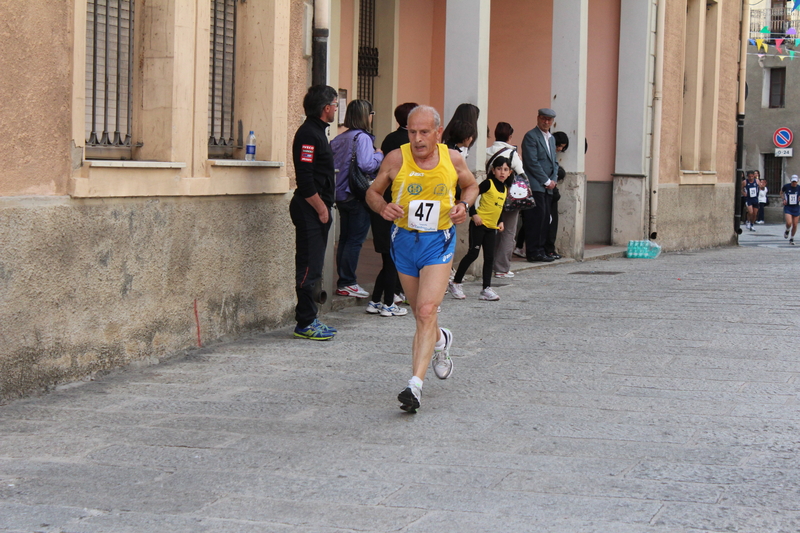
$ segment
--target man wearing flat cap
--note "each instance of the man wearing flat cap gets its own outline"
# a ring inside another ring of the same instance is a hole
[[[555,258],[546,254],[544,247],[549,226],[552,191],[556,186],[558,170],[555,141],[550,131],[557,114],[551,108],[538,109],[537,126],[525,134],[522,144],[522,157],[524,171],[529,180],[536,206],[522,212],[524,222],[526,254],[528,262],[551,262]]]

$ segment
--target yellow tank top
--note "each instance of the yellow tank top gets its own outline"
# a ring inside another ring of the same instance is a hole
[[[485,193],[481,194],[479,205],[476,209],[476,214],[480,216],[485,227],[492,229],[498,229],[499,218],[502,212],[507,194],[507,189],[500,193],[497,189],[494,182],[490,178],[486,178],[489,182],[489,188]]]
[[[431,170],[424,170],[418,167],[414,161],[410,144],[401,145],[403,164],[392,184],[392,200],[404,209],[404,216],[394,221],[397,226],[408,230],[425,231],[435,231],[448,229],[453,226],[449,214],[455,203],[455,189],[458,177],[446,145],[438,144],[439,164]]]

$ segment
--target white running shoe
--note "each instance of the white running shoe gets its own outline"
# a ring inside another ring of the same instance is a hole
[[[513,255],[523,258],[525,258],[526,257],[525,252],[523,248],[515,248],[513,251]]]
[[[515,277],[515,276],[514,272],[510,271],[506,272],[496,272],[495,275],[496,278],[511,278]]]
[[[336,293],[337,295],[348,296],[352,296],[358,298],[367,298],[369,295],[369,293],[357,284],[340,288],[337,288]]]
[[[457,283],[450,281],[448,287],[450,292],[454,299],[465,299],[466,297],[463,291],[463,283]]]
[[[397,399],[401,403],[400,408],[405,411],[411,413],[416,413],[416,411],[420,406],[421,388],[410,383],[398,396]]]
[[[380,311],[380,315],[384,317],[403,316],[407,314],[408,310],[404,308],[400,307],[395,304],[393,304],[390,306],[383,305]]]
[[[394,304],[408,304],[407,299],[404,293],[400,292],[402,293],[396,294],[394,294],[393,301]]]
[[[479,298],[480,300],[495,301],[499,300],[500,298],[494,291],[491,287],[487,287],[481,291]]]
[[[453,336],[450,330],[446,328],[440,328],[445,340],[445,346],[440,350],[434,349],[434,352],[431,364],[435,374],[440,379],[447,379],[452,374],[453,368],[453,362],[450,356],[450,350],[453,340]]]
[[[381,302],[377,302],[369,301],[367,306],[366,309],[366,313],[373,314],[379,314],[383,308],[383,304]]]

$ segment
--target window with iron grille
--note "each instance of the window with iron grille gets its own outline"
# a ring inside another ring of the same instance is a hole
[[[132,108],[132,78],[134,39],[134,0],[87,0],[86,52],[86,129],[86,158],[129,159],[131,154]]]
[[[783,185],[783,162],[784,158],[776,157],[774,154],[768,153],[763,154],[763,165],[764,171],[763,176],[767,182],[768,193],[770,196],[779,194]]]
[[[359,31],[358,68],[358,98],[374,103],[374,85],[375,79],[378,75],[379,61],[379,55],[376,47],[375,26],[375,0],[360,0]]]
[[[211,0],[210,51],[209,117],[209,157],[231,157],[234,146],[234,111],[236,27],[237,0]],[[240,137],[238,144],[242,145]]]
[[[783,68],[773,68],[769,69],[770,83],[769,104],[769,108],[785,108],[785,90],[786,68],[782,67]]]

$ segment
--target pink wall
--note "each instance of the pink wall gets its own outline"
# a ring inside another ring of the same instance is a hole
[[[431,98],[431,70],[433,29],[434,23],[433,18],[434,8],[432,0],[404,0],[400,2],[399,25],[399,43],[397,93],[397,104],[408,102],[416,102],[420,104],[430,104]]]
[[[431,87],[430,104],[441,113],[443,113],[444,107],[444,70],[446,35],[446,12],[447,4],[446,0],[432,0],[433,6],[433,30],[431,54]],[[443,123],[448,118],[442,117]]]
[[[356,98],[356,88],[351,86],[354,73],[353,69],[354,39],[354,0],[340,0],[340,29],[339,68],[339,85],[336,89],[346,89],[348,92],[348,102]],[[342,114],[340,123],[344,118]]]
[[[589,4],[589,35],[587,80],[587,116],[586,121],[588,148],[586,155],[586,169],[587,179],[591,181],[611,181],[615,166],[616,130],[620,29],[620,0],[592,0]]]
[[[491,7],[489,88],[489,105],[487,121],[490,131],[489,143],[493,142],[494,129],[498,121],[509,122],[516,131],[510,141],[519,146],[525,133],[536,125],[537,109],[551,106],[550,91],[551,87],[552,29],[553,0],[493,0]]]

